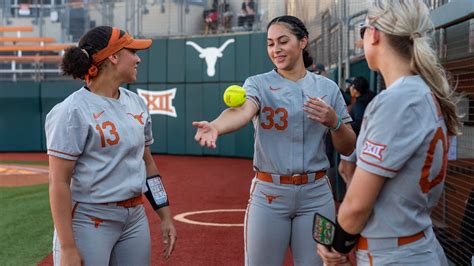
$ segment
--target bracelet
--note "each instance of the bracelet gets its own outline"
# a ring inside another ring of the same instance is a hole
[[[330,131],[335,132],[333,131],[337,131],[340,127],[342,123],[342,119],[339,115],[338,117],[338,121],[336,127],[333,128],[329,127]]]

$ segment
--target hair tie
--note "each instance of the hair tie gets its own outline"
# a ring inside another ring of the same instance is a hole
[[[83,49],[80,50],[89,58],[89,54],[88,54],[87,50]]]
[[[411,33],[409,38],[413,41],[414,39],[422,37],[422,34],[419,32],[415,32]]]

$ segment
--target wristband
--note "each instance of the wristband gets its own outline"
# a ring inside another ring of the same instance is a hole
[[[340,127],[342,123],[342,119],[339,115],[338,118],[338,120],[337,125],[333,128],[329,127],[330,131],[335,132],[333,131],[337,131]]]
[[[336,217],[336,229],[334,233],[334,239],[332,245],[333,248],[340,253],[346,254],[349,253],[356,244],[359,237],[359,234],[354,235],[347,232],[341,227]]]
[[[150,203],[154,210],[156,210],[169,205],[168,197],[161,180],[161,176],[159,175],[154,175],[156,176],[151,176],[146,178],[146,182],[147,190],[144,194]]]

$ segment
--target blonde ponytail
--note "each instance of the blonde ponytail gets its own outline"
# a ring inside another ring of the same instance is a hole
[[[413,71],[421,76],[431,89],[434,95],[438,101],[445,121],[447,126],[448,134],[453,135],[458,135],[461,124],[457,107],[458,99],[455,97],[454,92],[450,87],[447,80],[446,73],[438,60],[435,52],[431,47],[426,37],[421,38],[413,38],[413,54],[411,62],[411,67]]]
[[[438,101],[448,130],[448,134],[453,135],[459,135],[461,126],[460,117],[457,106],[458,100],[448,82],[447,76],[436,55],[435,51],[431,45],[431,38],[427,35],[433,30],[433,25],[429,17],[429,11],[422,0],[374,0],[368,11],[368,16],[369,22],[375,25],[379,31],[385,33],[390,45],[402,56],[411,60],[411,70],[422,77],[427,84]]]

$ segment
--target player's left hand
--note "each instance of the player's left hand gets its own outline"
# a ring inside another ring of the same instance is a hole
[[[177,233],[173,223],[171,219],[164,219],[166,220],[162,220],[160,226],[163,238],[163,242],[164,246],[163,251],[163,258],[168,259],[171,255],[175,247],[176,242],[177,238]]]
[[[338,117],[336,113],[332,107],[321,99],[317,98],[308,97],[307,101],[304,104],[304,111],[308,113],[308,117],[312,120],[316,121],[330,128],[336,128],[338,121]]]
[[[324,263],[324,265],[330,266],[341,265],[345,265],[350,266],[352,265],[350,261],[348,259],[346,255],[338,253],[337,251],[333,250],[329,250],[326,246],[319,244],[317,246],[317,252],[322,259]]]

